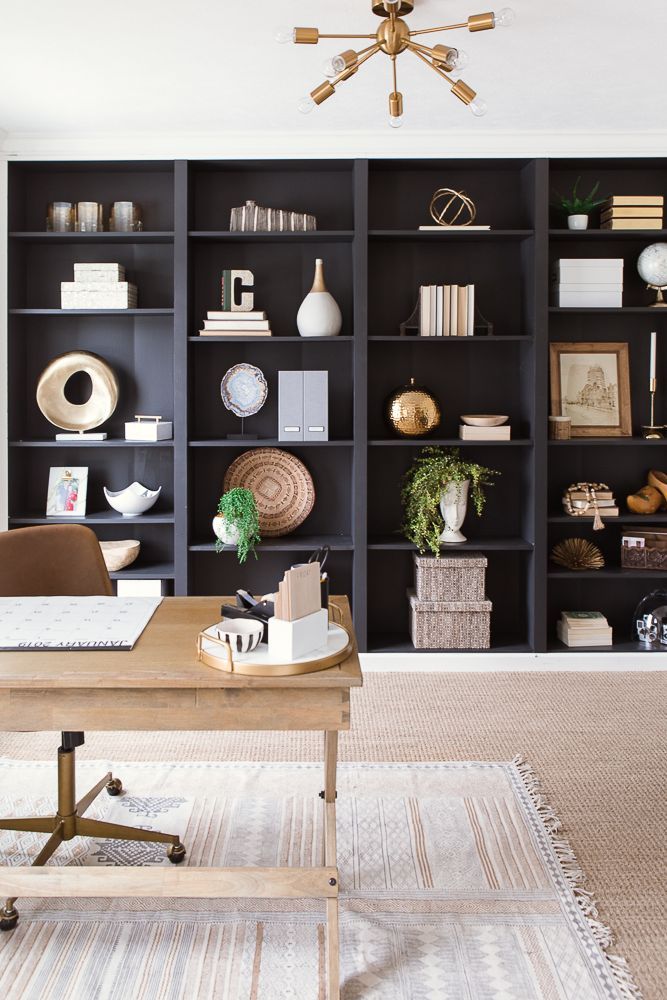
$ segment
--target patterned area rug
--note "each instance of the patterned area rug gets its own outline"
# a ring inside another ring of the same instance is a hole
[[[338,782],[338,843],[341,878],[342,998],[352,1000],[613,1000],[640,997],[623,960],[605,953],[611,941],[581,883],[583,876],[527,766],[515,763],[342,764]],[[21,900],[18,928],[0,938],[0,994],[23,1000],[192,1000],[325,1000],[323,905],[317,901]],[[84,762],[78,768],[79,788],[88,788],[109,768],[122,778],[126,791],[118,800],[102,795],[88,813],[93,817],[176,833],[185,840],[189,865],[321,865],[321,766],[308,764],[112,764]],[[52,812],[55,768],[50,764],[0,760],[0,816]],[[76,840],[60,846],[54,862],[73,865],[168,865],[161,846],[146,844]],[[29,863],[44,838],[37,835],[0,832],[0,860],[9,866]]]

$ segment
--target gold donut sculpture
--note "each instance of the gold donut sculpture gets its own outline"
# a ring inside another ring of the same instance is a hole
[[[41,374],[37,385],[36,398],[39,409],[51,424],[64,430],[82,432],[98,427],[110,418],[117,406],[119,391],[118,381],[114,372],[102,358],[90,352],[72,351],[54,358]],[[88,373],[92,383],[92,391],[89,399],[83,404],[72,403],[65,397],[65,388],[69,378],[80,372]]]

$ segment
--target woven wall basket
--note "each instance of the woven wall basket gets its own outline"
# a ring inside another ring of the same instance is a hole
[[[261,536],[266,537],[279,537],[290,533],[300,526],[312,511],[315,501],[315,491],[312,477],[303,463],[291,453],[276,448],[259,448],[247,451],[237,457],[227,470],[224,479],[224,492],[239,486],[251,490],[255,497],[259,518]]]

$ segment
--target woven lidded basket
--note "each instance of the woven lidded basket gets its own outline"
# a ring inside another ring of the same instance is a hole
[[[413,591],[408,591],[410,602],[410,629],[413,645],[418,649],[461,649],[478,650],[490,648],[490,615],[493,603],[487,600],[477,601],[449,601],[427,602],[419,601]]]
[[[483,601],[485,594],[485,572],[488,562],[484,555],[461,554],[454,555],[444,555],[438,558],[414,554],[416,595],[419,601]]]

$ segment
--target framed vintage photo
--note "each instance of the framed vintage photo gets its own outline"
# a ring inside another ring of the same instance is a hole
[[[568,416],[571,421],[571,433],[573,437],[593,437],[632,436],[632,430],[628,343],[579,342],[575,343],[551,343],[550,351],[551,416]]]
[[[88,467],[50,467],[47,498],[46,516],[63,517],[84,517],[86,512],[86,504],[88,473]]]

